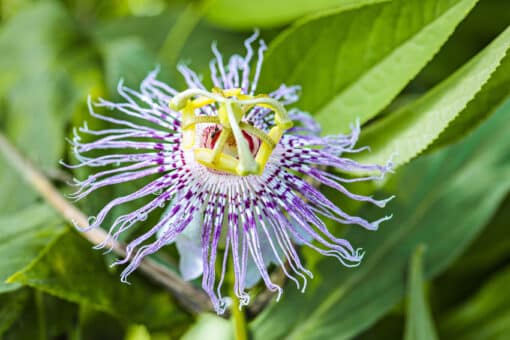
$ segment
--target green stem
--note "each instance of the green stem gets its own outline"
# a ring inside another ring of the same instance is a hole
[[[228,261],[229,263],[228,267],[227,278],[230,284],[229,288],[231,293],[230,295],[232,299],[231,312],[231,318],[233,322],[235,340],[248,340],[248,330],[244,310],[241,310],[240,305],[239,299],[235,293],[235,272],[233,259],[231,254]]]
[[[248,338],[247,326],[244,311],[239,309],[239,300],[234,292],[231,296],[232,296],[232,304],[231,311],[234,328],[235,340],[247,340]]]

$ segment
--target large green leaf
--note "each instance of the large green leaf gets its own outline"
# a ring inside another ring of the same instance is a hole
[[[94,38],[99,42],[104,59],[110,87],[115,86],[120,77],[134,78],[130,85],[137,87],[140,76],[145,76],[149,70],[155,69],[156,63],[155,55],[159,55],[156,62],[161,64],[161,73],[158,78],[166,82],[171,86],[180,90],[184,89],[185,84],[176,69],[175,61],[187,63],[196,72],[203,75],[208,87],[212,84],[208,78],[209,70],[209,61],[213,56],[211,49],[211,43],[215,40],[224,56],[239,52],[244,49],[243,40],[247,37],[246,33],[240,33],[223,30],[203,21],[198,23],[196,27],[186,27],[190,24],[186,19],[187,15],[194,23],[201,14],[193,5],[183,12],[183,4],[172,4],[163,14],[147,17],[124,17],[113,20],[100,21],[93,29]],[[133,69],[138,76],[130,76]],[[181,27],[175,27],[176,22],[180,23]],[[184,28],[185,37],[180,34]],[[182,47],[182,39],[186,40]],[[202,5],[197,6],[200,11]]]
[[[214,0],[207,14],[207,18],[217,25],[235,29],[251,29],[254,27],[266,28],[282,25],[302,16],[322,10],[331,9],[342,9],[356,7],[389,0],[317,0],[313,1],[303,0],[282,0],[276,1],[270,0],[248,1],[224,0]]]
[[[390,3],[368,6],[345,12],[333,12],[303,21],[281,34],[270,46],[261,76],[260,83],[263,90],[271,91],[281,83],[302,85],[302,95],[299,105],[302,109],[307,110],[316,115],[326,134],[346,131],[357,118],[363,123],[382,110],[425,65],[439,49],[460,22],[475,4],[477,0],[395,0]]]
[[[24,306],[21,311],[21,315],[16,319],[5,333],[2,339],[8,340],[27,339],[67,339],[72,332],[77,318],[77,306],[66,301],[64,301],[38,291],[25,289],[25,293],[28,293],[28,300],[24,302]]]
[[[0,188],[2,188],[0,191],[0,214],[4,215],[5,214],[14,212],[24,207],[34,201],[37,196],[34,190],[31,189],[24,181],[19,174],[15,171],[4,157],[4,155],[0,153]]]
[[[106,79],[110,92],[115,93],[119,80],[123,79],[126,85],[136,89],[138,88],[141,81],[151,71],[156,67],[156,57],[148,50],[143,41],[135,37],[124,37],[103,44],[101,50],[103,55],[105,66]]]
[[[483,279],[492,275],[502,267],[507,264],[510,257],[510,239],[508,236],[508,222],[510,219],[510,194],[505,200],[479,237],[467,248],[462,256],[443,274],[434,281],[433,297],[435,304],[435,309],[439,311],[450,309],[455,305],[472,295],[478,290]],[[462,281],[462,285],[458,284]]]
[[[68,100],[73,97],[72,86],[67,77],[60,72],[45,72],[38,74],[32,74],[21,79],[12,88],[8,97],[8,118],[6,126],[7,134],[25,155],[45,170],[55,169],[65,145],[64,127],[70,115]]]
[[[151,328],[168,328],[184,324],[189,317],[178,309],[169,293],[157,289],[134,277],[132,285],[121,284],[118,275],[107,270],[102,253],[92,250],[89,242],[72,232],[67,232],[47,247],[46,251],[34,262],[9,278],[9,282],[16,282],[36,288],[63,299],[88,306],[111,314],[123,320],[138,323],[142,323]]]
[[[55,66],[55,61],[58,56],[74,38],[72,22],[63,8],[55,2],[42,2],[28,7],[0,28],[0,69],[2,76],[0,80],[0,97],[19,78],[27,74],[36,73],[47,70]]]
[[[473,130],[477,126],[486,119],[510,96],[510,54],[507,54],[490,78],[481,90],[467,106],[448,126],[430,148],[433,149],[454,142]]]
[[[480,289],[478,293],[464,304],[450,313],[440,325],[440,333],[443,339],[453,338],[470,340],[481,339],[508,339],[510,336],[510,292],[508,288],[510,281],[510,268],[508,267],[493,277]]]
[[[65,65],[70,56],[65,54],[75,49],[78,37],[76,29],[71,18],[62,6],[54,2],[40,2],[22,11],[0,29],[0,72],[2,76],[0,83],[0,98],[5,97],[5,132],[23,153],[46,170],[55,169],[64,147],[64,127],[74,107],[74,91],[71,79],[74,74],[73,70],[66,69]]]
[[[461,113],[489,79],[500,63],[510,46],[510,26],[502,33],[487,47],[451,76],[419,99],[396,112],[382,119],[365,129],[359,144],[371,146],[371,152],[364,153],[356,157],[359,161],[383,164],[392,157],[394,165],[398,166],[405,163],[427,148],[452,121]],[[474,110],[480,110],[480,103],[475,103]]]
[[[408,300],[407,305],[407,315],[404,340],[433,340],[438,338],[435,330],[427,301],[424,292],[423,255],[425,248],[424,246],[418,246],[412,256],[409,268],[407,288],[408,290],[407,296]]]
[[[493,269],[505,261],[510,255],[510,239],[508,236],[508,221],[510,221],[510,197],[507,198],[480,237],[472,244],[468,250],[457,262],[455,266],[455,270],[458,274],[471,275],[475,276],[480,274],[481,271]]]
[[[0,259],[0,293],[19,288],[19,284],[12,284],[5,283],[6,279],[13,274],[26,266],[34,260],[50,241],[57,237],[63,230],[60,220],[52,210],[47,205],[40,204],[30,206],[22,210],[15,214],[0,215],[0,254],[4,254]]]
[[[113,41],[124,38],[135,38],[143,41],[152,53],[156,53],[161,47],[164,42],[169,30],[171,29],[182,10],[182,5],[170,5],[168,10],[159,15],[153,16],[123,16],[112,19],[99,21],[91,28],[91,32],[100,44],[107,44]]]
[[[99,311],[88,306],[81,305],[79,309],[79,334],[81,335],[81,339],[121,339],[125,332],[126,323],[119,319],[117,319],[113,316],[107,313]]]
[[[396,200],[389,208],[394,212],[394,218],[375,232],[354,228],[344,236],[356,246],[364,247],[367,256],[357,269],[344,269],[338,262],[327,259],[318,264],[315,275],[324,281],[312,283],[313,287],[304,295],[289,287],[284,294],[282,301],[273,305],[257,318],[252,326],[258,339],[340,339],[353,336],[374,322],[403,297],[405,285],[404,275],[410,254],[419,243],[425,244],[428,250],[425,257],[425,279],[436,275],[453,261],[484,226],[510,188],[510,142],[508,138],[510,103],[507,103],[476,132],[460,144],[416,161],[401,170],[401,174],[390,187],[395,188]],[[381,214],[379,209],[365,211],[364,215],[375,217]]]

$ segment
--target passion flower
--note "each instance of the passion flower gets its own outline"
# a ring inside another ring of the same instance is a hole
[[[343,183],[379,179],[390,170],[390,165],[364,165],[352,160],[348,155],[367,149],[355,147],[360,131],[359,125],[353,125],[350,135],[320,136],[320,127],[310,115],[295,108],[288,110],[287,106],[298,101],[300,87],[282,85],[269,94],[257,94],[256,89],[266,46],[260,39],[254,70],[250,65],[255,54],[252,45],[259,36],[255,34],[245,41],[246,56],[233,55],[225,66],[222,57],[213,44],[215,59],[211,61],[211,77],[214,87],[207,90],[197,75],[186,66],[180,64],[179,68],[189,88],[180,92],[156,79],[158,70],[151,72],[136,91],[119,84],[118,91],[125,101],[117,103],[101,99],[95,104],[89,103],[91,115],[117,127],[103,130],[92,130],[85,124],[79,132],[98,137],[94,142],[82,143],[77,132],[72,144],[79,163],[70,167],[102,167],[100,171],[81,181],[75,180],[80,189],[72,197],[80,199],[103,187],[134,181],[149,176],[156,176],[149,183],[130,194],[112,199],[90,222],[88,228],[109,227],[109,238],[97,247],[103,247],[137,224],[146,223],[148,214],[159,211],[161,219],[144,233],[128,242],[125,257],[114,264],[127,264],[121,275],[122,282],[138,267],[143,258],[174,242],[180,254],[180,269],[185,280],[202,276],[202,287],[210,297],[217,312],[221,314],[226,306],[222,288],[230,262],[234,273],[233,289],[242,306],[250,303],[247,289],[261,278],[269,290],[281,293],[281,288],[271,280],[267,267],[275,263],[303,292],[312,273],[306,269],[299,257],[295,246],[307,246],[324,255],[334,257],[347,267],[358,265],[363,256],[362,250],[354,247],[346,240],[334,236],[327,228],[323,219],[374,230],[389,216],[373,221],[348,214],[319,191],[318,185],[329,186],[347,198],[371,203],[383,208],[391,198],[380,200],[350,192]],[[116,218],[112,225],[105,225],[105,219],[114,207],[156,194],[153,198],[139,208]],[[112,109],[112,114],[106,115],[95,112],[95,107]],[[376,175],[353,177],[355,173],[376,173]],[[103,151],[101,156],[91,156],[91,152]],[[342,177],[337,170],[349,173],[349,177]]]

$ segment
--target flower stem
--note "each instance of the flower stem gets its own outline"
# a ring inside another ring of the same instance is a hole
[[[240,301],[236,293],[235,285],[236,279],[234,261],[231,255],[228,261],[229,264],[228,267],[227,277],[230,284],[230,288],[232,303],[230,310],[231,310],[231,318],[233,322],[234,334],[236,340],[248,340],[248,331],[246,321],[245,312],[241,308]]]
[[[244,311],[240,309],[239,300],[235,294],[236,293],[232,293],[231,298],[232,296],[232,304],[231,311],[234,329],[235,339],[238,340],[248,340],[248,334],[246,320]]]

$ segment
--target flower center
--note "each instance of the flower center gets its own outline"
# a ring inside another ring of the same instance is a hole
[[[224,131],[223,127],[219,124],[212,124],[208,125],[202,129],[199,142],[199,147],[205,148],[213,150],[221,135]],[[255,157],[260,147],[261,142],[259,138],[248,133],[244,131],[242,131],[243,136],[247,143],[251,154]],[[235,139],[231,134],[223,146],[222,152],[238,159],[239,159],[237,151],[237,144]]]
[[[273,150],[286,130],[290,128],[292,124],[283,105],[276,100],[264,95],[252,96],[243,94],[240,89],[230,89],[226,90],[214,89],[210,92],[198,89],[188,89],[172,98],[169,104],[170,109],[182,112],[183,148],[194,152],[196,161],[209,168],[242,176],[261,174]],[[255,127],[243,120],[245,114],[256,106],[269,109],[274,113],[275,124],[267,133]],[[218,115],[197,115],[198,109],[208,105],[213,106]]]

